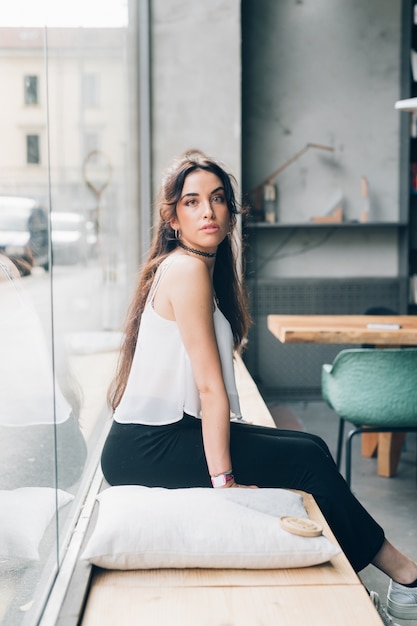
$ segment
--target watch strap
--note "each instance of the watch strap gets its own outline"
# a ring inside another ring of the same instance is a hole
[[[234,477],[232,473],[233,472],[225,472],[220,474],[212,476],[211,477],[212,486],[215,488],[223,487],[229,482],[234,481]]]

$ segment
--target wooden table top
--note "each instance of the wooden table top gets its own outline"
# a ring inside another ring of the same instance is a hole
[[[345,344],[366,344],[394,346],[417,346],[417,316],[402,316],[338,315],[272,315],[268,316],[268,329],[283,343],[322,343]]]

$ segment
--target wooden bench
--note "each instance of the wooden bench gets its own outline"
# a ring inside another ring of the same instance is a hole
[[[93,568],[90,587],[80,625],[88,626],[246,626],[279,624],[283,626],[315,625],[346,626],[361,624],[368,626],[381,626],[381,621],[365,589],[344,555],[342,552],[324,565],[298,569],[254,570],[176,569],[116,571]],[[239,356],[236,361],[236,374],[243,415],[248,421],[274,427],[274,422],[254,382]],[[310,517],[323,525],[325,536],[336,541],[312,496],[303,494],[305,506]]]

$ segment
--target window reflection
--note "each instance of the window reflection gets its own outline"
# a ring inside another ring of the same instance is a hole
[[[0,119],[0,132],[9,150],[0,152],[0,338],[2,353],[0,368],[2,399],[0,410],[0,625],[14,626],[36,624],[61,558],[77,512],[79,494],[96,445],[109,414],[106,404],[106,391],[115,369],[121,337],[119,328],[129,295],[126,277],[129,197],[128,180],[133,163],[127,162],[135,132],[128,128],[127,59],[126,28],[32,27],[0,28],[0,70],[6,81],[2,94],[7,104]],[[120,10],[120,0],[109,0],[114,7]]]
[[[78,424],[80,404],[79,391],[74,381],[70,379],[66,370],[60,380],[54,379],[50,343],[45,335],[35,308],[22,287],[17,267],[6,257],[0,255],[1,320],[0,331],[2,349],[8,358],[0,362],[0,379],[2,383],[2,402],[0,406],[0,489],[15,489],[19,487],[54,487],[69,488],[79,479],[86,459],[86,446]]]
[[[20,623],[22,607],[33,601],[33,596],[43,563],[47,561],[56,543],[54,519],[57,507],[64,509],[73,499],[72,490],[82,474],[86,459],[87,447],[78,422],[80,404],[76,386],[66,377],[54,376],[50,337],[46,336],[37,310],[26,288],[28,284],[16,265],[5,254],[0,254],[0,343],[3,355],[8,357],[0,360],[0,379],[2,383],[2,401],[0,405],[0,508],[2,512],[0,523],[0,579],[6,588],[15,589],[8,603],[0,605],[6,610],[4,624]]]
[[[45,209],[35,199],[15,196],[0,196],[0,250],[13,261],[22,276],[29,275],[34,266],[41,266],[47,270],[49,266],[48,219]]]

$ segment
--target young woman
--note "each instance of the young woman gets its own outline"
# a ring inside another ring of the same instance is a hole
[[[392,578],[389,600],[394,613],[404,609],[410,618],[417,618],[417,564],[399,552],[385,539],[384,532],[353,495],[338,470],[324,441],[312,434],[259,427],[242,423],[233,370],[233,349],[239,349],[248,329],[249,317],[242,287],[237,274],[233,244],[238,210],[233,187],[233,179],[217,162],[195,151],[176,160],[163,179],[159,203],[160,220],[149,258],[142,271],[129,313],[118,371],[109,395],[114,412],[114,420],[102,454],[102,466],[105,478],[111,485],[134,484],[172,488],[197,487],[232,488],[259,487],[300,489],[312,493],[356,572],[372,563]]]

